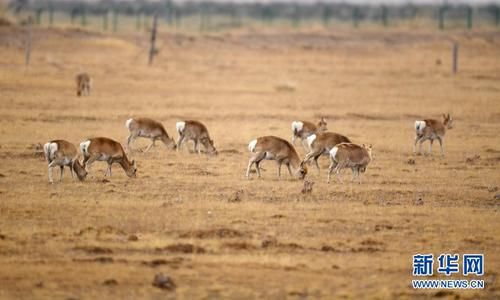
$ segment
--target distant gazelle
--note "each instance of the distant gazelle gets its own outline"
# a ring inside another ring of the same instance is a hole
[[[90,76],[86,73],[81,73],[76,76],[77,94],[77,96],[84,96],[82,95],[88,96],[90,95],[91,85],[91,80]]]
[[[126,155],[121,144],[111,139],[103,137],[99,137],[86,140],[79,144],[84,157],[83,163],[89,172],[91,164],[97,160],[100,161],[106,161],[108,164],[108,168],[105,173],[105,177],[107,175],[111,176],[111,167],[113,163],[119,163],[129,177],[135,177],[137,168],[135,161],[130,161]]]
[[[415,131],[416,133],[414,145],[414,153],[416,153],[416,146],[419,142],[419,154],[422,154],[422,143],[427,140],[430,140],[429,153],[430,155],[432,152],[432,147],[434,139],[437,139],[440,145],[441,151],[441,155],[445,156],[444,155],[443,141],[446,130],[453,128],[453,120],[450,114],[443,114],[443,121],[439,122],[438,120],[432,119],[428,119],[421,121],[415,121]]]
[[[319,157],[324,154],[328,155],[331,149],[338,144],[343,143],[350,143],[351,141],[346,136],[339,134],[331,132],[324,132],[322,133],[312,134],[307,138],[307,142],[310,149],[310,151],[306,156],[304,160],[306,162],[310,161],[313,158],[319,173],[320,169],[318,162]]]
[[[201,155],[201,149],[199,145],[201,143],[205,148],[207,153],[212,154],[217,154],[213,141],[210,137],[207,129],[205,125],[198,121],[192,120],[186,120],[184,121],[180,121],[176,123],[176,127],[179,137],[177,144],[177,150],[180,150],[182,143],[186,140],[192,140],[194,143],[194,151]]]
[[[157,121],[147,118],[131,118],[126,121],[125,125],[128,129],[130,133],[127,142],[127,147],[130,152],[131,150],[131,145],[137,137],[149,138],[153,142],[146,148],[145,152],[149,151],[155,144],[156,140],[159,140],[164,143],[167,148],[174,150],[176,149],[176,143],[168,134],[161,123]]]
[[[275,160],[278,165],[278,179],[281,179],[281,167],[283,163],[287,166],[290,176],[295,176],[303,180],[307,173],[307,167],[303,161],[301,161],[294,147],[287,141],[281,138],[273,136],[264,136],[253,140],[249,143],[248,148],[251,153],[247,169],[246,176],[248,179],[250,176],[250,171],[253,164],[255,163],[257,172],[259,178],[261,177],[260,168],[260,164],[262,160]]]
[[[302,145],[306,151],[310,151],[309,150],[305,143],[307,138],[313,134],[323,132],[327,130],[327,122],[323,116],[316,125],[310,122],[306,121],[293,121],[291,125],[292,129],[292,144],[295,145],[296,138],[300,138]]]
[[[340,176],[340,171],[344,168],[351,168],[353,175],[352,182],[357,177],[361,184],[360,172],[365,173],[367,165],[371,162],[372,158],[372,145],[359,145],[351,143],[342,143],[337,145],[330,150],[330,155],[331,163],[329,168],[328,177],[328,182],[330,182],[331,173],[335,171],[338,180],[342,183]]]
[[[52,140],[54,141],[47,142],[44,146],[44,154],[48,162],[48,172],[49,182],[53,184],[52,168],[58,166],[60,167],[60,181],[62,181],[64,166],[69,166],[72,177],[74,178],[73,170],[75,172],[79,180],[82,180],[86,177],[87,173],[86,171],[80,163],[78,159],[78,155],[77,148],[71,143],[67,141],[63,140]]]

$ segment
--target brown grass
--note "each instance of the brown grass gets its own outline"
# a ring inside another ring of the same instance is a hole
[[[188,35],[161,33],[161,50],[153,67],[146,67],[146,37],[128,36],[113,37],[70,29],[35,30],[31,67],[23,67],[22,31],[16,27],[0,27],[0,158],[0,297],[22,299],[157,298],[161,297],[198,298],[401,298],[439,296],[470,298],[499,298],[500,236],[498,199],[500,150],[500,35],[496,32],[446,33],[401,31],[281,32],[244,32],[220,35]],[[103,181],[104,163],[95,163],[91,177],[84,183],[72,181],[67,170],[63,183],[48,184],[45,160],[34,154],[34,145],[54,139],[66,139],[76,144],[90,136],[107,136],[124,143],[128,133],[123,124],[130,116],[148,116],[162,121],[170,135],[175,135],[175,121],[186,118],[204,121],[221,154],[217,157],[169,152],[161,144],[148,153],[133,154],[138,163],[138,179],[129,179],[116,165],[111,179]],[[290,139],[290,122],[296,119],[314,120],[326,115],[329,129],[348,136],[358,143],[373,143],[375,158],[363,178],[363,185],[326,183],[327,158],[323,158],[321,177],[313,167],[307,179],[315,183],[312,193],[302,194],[303,183],[287,177],[277,182],[274,162],[264,162],[263,179],[246,180],[243,175],[248,161],[247,143],[255,137],[271,134]],[[486,289],[478,291],[418,291],[411,288],[411,255],[419,253],[485,253]],[[412,157],[413,123],[416,118],[437,117],[448,111],[456,118],[454,130],[448,132],[445,141],[447,155],[441,158],[435,145],[435,155]],[[94,76],[92,97],[75,97],[74,75],[83,70]],[[460,72],[455,77],[450,74],[451,39],[460,41]],[[153,277],[160,272],[170,276],[178,287],[173,291],[160,290],[152,285]]]

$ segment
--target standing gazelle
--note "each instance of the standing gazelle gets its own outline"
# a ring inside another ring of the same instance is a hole
[[[80,163],[78,159],[78,155],[77,148],[71,143],[67,141],[63,140],[52,140],[54,141],[47,142],[44,146],[44,154],[48,162],[48,172],[49,182],[53,184],[52,168],[56,166],[60,166],[60,181],[62,181],[64,166],[69,166],[72,177],[74,178],[73,170],[75,172],[79,180],[81,181],[86,178],[87,172]]]
[[[111,167],[114,162],[119,163],[129,177],[135,177],[137,169],[135,161],[130,161],[126,155],[121,144],[111,139],[103,137],[99,137],[95,138],[92,138],[85,141],[79,145],[84,157],[83,163],[89,172],[91,164],[97,160],[100,161],[106,161],[108,164],[108,168],[105,173],[105,177],[107,175],[111,176]]]
[[[81,96],[83,95],[90,96],[91,83],[91,79],[89,75],[86,73],[81,73],[76,76],[77,94],[77,96]]]
[[[295,144],[296,137],[301,139],[301,143],[305,150],[309,152],[309,150],[305,143],[307,138],[313,134],[323,132],[327,130],[327,123],[324,117],[322,117],[316,126],[315,124],[307,121],[293,121],[291,125],[292,129],[292,145],[296,145]]]
[[[127,148],[131,153],[131,145],[137,137],[149,138],[153,142],[146,148],[145,152],[149,151],[155,145],[155,141],[159,140],[163,142],[167,148],[175,150],[176,146],[175,142],[168,134],[161,123],[151,119],[147,118],[131,118],[126,121],[125,125],[128,129],[130,133],[127,142]]]
[[[432,154],[432,147],[434,139],[437,139],[440,145],[441,151],[441,155],[445,156],[444,155],[443,141],[446,130],[453,128],[453,120],[450,114],[443,114],[443,121],[439,122],[438,120],[432,119],[426,119],[422,121],[415,121],[415,131],[416,133],[414,145],[414,153],[416,153],[416,146],[419,142],[419,154],[422,154],[422,143],[427,140],[430,140],[429,154]]]
[[[332,148],[338,144],[343,143],[350,143],[351,141],[346,136],[331,132],[322,132],[324,133],[312,134],[307,138],[307,142],[311,150],[306,156],[304,160],[307,163],[310,159],[314,159],[315,164],[319,173],[320,169],[318,162],[319,157],[323,154],[328,154]]]
[[[194,144],[194,151],[201,155],[201,149],[199,145],[201,143],[205,148],[207,153],[212,154],[218,154],[214,146],[214,142],[210,138],[208,131],[205,125],[198,121],[192,120],[186,120],[184,121],[180,121],[176,123],[176,128],[179,135],[179,139],[177,145],[177,150],[179,151],[184,140],[193,140]]]
[[[351,143],[342,143],[337,145],[330,150],[330,155],[331,163],[329,169],[327,182],[330,182],[330,177],[332,172],[335,171],[338,180],[342,183],[340,176],[340,171],[344,168],[351,168],[353,175],[352,182],[357,177],[359,181],[359,184],[361,184],[360,172],[365,173],[367,165],[371,162],[372,158],[372,145],[359,145]]]
[[[264,136],[253,140],[249,143],[248,148],[252,154],[251,155],[247,169],[246,176],[249,179],[251,166],[255,163],[257,172],[259,178],[261,177],[260,168],[260,164],[262,160],[275,160],[278,165],[278,179],[281,179],[281,167],[283,163],[287,166],[290,176],[295,175],[300,179],[304,179],[307,173],[307,167],[303,161],[301,161],[294,147],[287,141],[281,138],[273,136]],[[292,174],[292,168],[293,170],[293,175]]]

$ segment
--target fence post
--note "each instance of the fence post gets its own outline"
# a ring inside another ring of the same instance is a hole
[[[332,15],[332,11],[331,10],[328,6],[323,9],[323,21],[324,27],[329,27],[330,21]]]
[[[80,7],[81,26],[82,25],[84,28],[87,24],[86,11],[85,5],[82,3]]]
[[[106,9],[103,15],[103,21],[102,25],[103,27],[103,31],[107,31],[108,29],[108,19],[109,11],[107,10]]]
[[[142,13],[140,10],[137,10],[136,13],[136,30],[139,31],[140,31],[142,22],[141,23]]]
[[[467,27],[468,29],[472,29],[473,25],[473,11],[472,7],[468,6],[467,9]]]
[[[41,18],[43,11],[43,9],[42,8],[38,8],[35,13],[36,17],[36,25],[40,25],[41,23]]]
[[[382,7],[382,22],[384,27],[387,27],[388,25],[388,9],[385,5],[383,6]]]
[[[70,15],[71,13],[71,23],[73,26],[76,18],[77,13],[76,9],[72,9]]]
[[[25,66],[28,67],[30,63],[31,52],[32,38],[32,18],[31,15],[28,19],[28,26],[26,39],[25,44]]]
[[[498,26],[500,25],[500,7],[498,6],[496,6],[495,11],[495,25]]]
[[[157,25],[158,14],[156,12],[153,19],[153,24],[151,34],[151,40],[150,45],[149,56],[148,65],[152,65],[153,59],[157,51],[155,44],[156,43]]]
[[[445,25],[444,22],[444,17],[446,8],[443,6],[442,5],[439,9],[438,15],[439,21],[439,29],[442,30],[443,30]]]
[[[355,6],[352,11],[352,15],[353,25],[355,28],[358,28],[359,24],[359,13],[360,15],[359,8],[356,6]]]
[[[456,74],[458,70],[458,46],[459,48],[458,42],[454,42],[453,45],[453,50],[452,52],[453,58],[452,62],[453,60],[452,70],[453,74]]]
[[[113,32],[115,32],[116,33],[118,29],[118,12],[116,8],[113,8]]]
[[[49,5],[49,26],[53,26],[54,16],[54,8],[52,2],[50,2]]]

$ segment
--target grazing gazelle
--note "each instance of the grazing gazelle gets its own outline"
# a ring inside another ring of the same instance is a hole
[[[81,96],[84,95],[89,96],[90,94],[91,84],[91,80],[90,76],[86,73],[81,73],[76,76],[77,92],[77,96]]]
[[[249,179],[251,166],[255,163],[258,177],[261,177],[260,168],[260,164],[262,160],[275,160],[278,165],[278,179],[281,179],[281,168],[282,164],[286,165],[291,176],[295,175],[300,179],[304,179],[307,173],[307,167],[303,161],[301,161],[294,147],[287,141],[281,138],[273,136],[264,136],[253,140],[249,143],[248,148],[251,153],[251,155],[247,169],[246,176]],[[293,168],[293,174],[291,173]]]
[[[313,158],[319,173],[320,169],[318,162],[319,157],[323,154],[328,154],[332,148],[338,144],[343,143],[352,143],[346,136],[335,133],[329,132],[325,132],[321,133],[313,134],[307,138],[307,142],[311,150],[306,156],[304,160],[306,162]]]
[[[426,119],[422,121],[415,121],[415,129],[416,133],[414,145],[414,153],[416,153],[416,146],[419,142],[419,154],[423,153],[422,152],[422,143],[426,140],[430,140],[429,154],[432,154],[432,147],[434,139],[437,139],[440,145],[441,151],[441,155],[445,156],[444,155],[443,141],[446,130],[453,128],[453,120],[450,114],[443,114],[443,121],[439,122],[438,120],[432,119]]]
[[[218,154],[214,146],[214,142],[210,138],[208,131],[205,125],[198,121],[192,120],[186,120],[184,121],[180,121],[176,123],[176,127],[179,137],[177,144],[177,150],[180,150],[182,144],[184,140],[193,140],[194,144],[194,151],[201,155],[201,149],[199,145],[201,143],[205,148],[207,153],[212,154]]]
[[[74,178],[73,170],[75,172],[79,180],[81,181],[86,178],[87,172],[80,163],[78,159],[78,155],[77,148],[71,143],[67,141],[63,140],[52,140],[54,141],[47,142],[44,146],[44,153],[46,158],[48,162],[48,172],[49,182],[53,184],[52,169],[53,167],[58,166],[60,167],[60,181],[62,181],[64,166],[69,166],[72,177]]]
[[[155,146],[155,141],[160,140],[170,149],[175,150],[176,146],[175,142],[168,134],[161,123],[151,119],[147,118],[131,118],[126,121],[125,125],[128,129],[130,133],[127,142],[127,147],[130,152],[132,150],[131,145],[134,140],[138,137],[149,138],[153,142],[148,146],[144,152],[150,151],[151,147]]]
[[[108,164],[108,168],[105,173],[105,177],[107,175],[111,176],[111,167],[113,163],[119,163],[129,177],[135,177],[137,168],[135,161],[130,161],[127,157],[120,143],[108,138],[102,137],[87,139],[79,145],[84,157],[83,163],[88,171],[90,170],[90,165],[97,160],[100,161],[106,161]]]
[[[331,163],[329,169],[327,182],[330,182],[330,175],[334,170],[338,179],[342,184],[340,176],[340,171],[344,168],[351,168],[353,175],[352,182],[357,177],[361,185],[360,172],[365,173],[367,165],[371,162],[372,158],[372,145],[359,145],[351,143],[342,143],[337,145],[330,150],[330,155]]]
[[[305,140],[311,135],[317,133],[323,132],[327,130],[327,122],[323,116],[316,125],[310,122],[306,121],[293,121],[291,125],[292,129],[292,144],[295,145],[296,138],[300,138],[302,145],[306,151],[310,150],[305,146]]]

